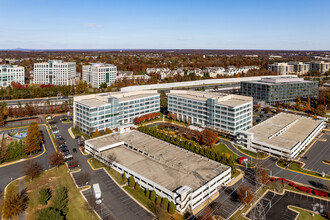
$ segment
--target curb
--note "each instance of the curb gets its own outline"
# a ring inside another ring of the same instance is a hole
[[[281,169],[286,170],[288,170],[292,172],[300,173],[301,174],[310,176],[316,178],[330,181],[330,178],[318,177],[314,175],[305,173],[298,171],[293,170],[288,168],[288,169],[283,168],[278,165],[277,163],[278,161],[274,164]],[[315,172],[314,170],[313,172]]]

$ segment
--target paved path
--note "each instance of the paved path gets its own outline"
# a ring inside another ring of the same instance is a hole
[[[101,189],[103,200],[102,210],[107,213],[102,215],[113,216],[115,219],[126,220],[144,220],[153,219],[153,216],[128,196],[123,190],[119,188],[109,176],[105,173],[103,169],[97,170],[96,171],[91,168],[87,161],[91,157],[83,155],[78,149],[78,153],[72,153],[72,148],[78,148],[77,140],[72,138],[67,130],[72,126],[72,123],[68,123],[64,124],[60,121],[60,117],[55,117],[54,119],[58,128],[60,132],[59,134],[65,139],[70,152],[73,155],[74,159],[79,161],[81,172],[88,172],[90,176],[90,185],[97,183],[99,183]],[[83,191],[84,196],[88,196],[89,192],[87,191]],[[99,207],[96,207],[97,211],[101,211],[100,205]]]
[[[24,184],[25,179],[23,178],[19,180],[19,194],[22,195],[20,194],[25,193],[25,189]],[[25,220],[26,218],[26,214],[24,210],[23,212],[19,214],[19,220]]]
[[[23,172],[24,166],[25,165],[27,161],[22,161],[24,162],[20,162],[6,166],[0,168],[0,190],[2,193],[7,184],[11,182],[13,180],[23,176]],[[46,170],[50,168],[49,163],[48,165],[49,158],[48,160],[49,157],[55,150],[52,144],[51,139],[47,131],[46,127],[42,125],[43,126],[39,126],[39,127],[43,134],[45,143],[44,143],[46,151],[44,154],[36,158],[29,160],[30,161],[34,161],[38,162],[42,166],[43,170]]]

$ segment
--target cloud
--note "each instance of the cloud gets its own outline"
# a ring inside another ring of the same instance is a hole
[[[97,28],[100,26],[98,24],[94,23],[85,23],[84,22],[83,27],[90,28]]]

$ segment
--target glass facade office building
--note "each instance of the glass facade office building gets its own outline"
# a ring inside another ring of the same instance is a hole
[[[102,83],[106,83],[108,87],[109,86],[116,81],[117,77],[117,67],[112,64],[96,63],[92,63],[89,65],[83,65],[82,70],[82,80],[87,82],[87,83],[92,85],[93,88],[99,88]]]
[[[298,95],[304,98],[317,96],[318,92],[318,82],[314,81],[306,81],[301,78],[292,78],[285,77],[281,78],[266,78],[259,81],[251,81],[241,82],[241,91],[242,95],[249,96],[253,97],[254,101],[257,102],[262,101],[268,103],[275,103],[278,101],[286,101],[295,100]]]
[[[213,128],[221,132],[230,134],[231,135],[235,135],[240,130],[246,130],[252,127],[252,105],[253,99],[245,96],[203,92],[176,90],[172,90],[168,95],[168,111],[172,113],[176,114],[178,120],[181,120],[197,126]]]
[[[12,82],[16,82],[21,84],[25,84],[25,74],[24,67],[19,66],[7,65],[0,65],[0,87],[6,87],[12,84],[10,83]]]
[[[113,93],[97,94],[74,97],[74,127],[88,134],[92,134],[96,129],[100,130],[104,130],[107,128],[113,129],[122,126],[133,124],[133,119],[147,114],[160,111],[160,95],[155,91],[137,91],[139,92],[117,93]]]

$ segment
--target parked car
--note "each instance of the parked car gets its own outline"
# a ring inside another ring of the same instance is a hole
[[[73,159],[73,156],[71,154],[67,154],[69,155],[64,156],[65,161],[68,161]]]
[[[77,150],[78,149],[74,148],[72,149],[75,154],[77,151]]]
[[[64,157],[68,155],[70,155],[69,151],[64,151],[66,152],[61,152],[61,153]]]
[[[60,148],[67,148],[67,145],[65,144],[63,144],[58,147]]]
[[[61,150],[59,151],[64,152],[68,152],[70,150],[68,148],[64,147],[59,149]]]
[[[257,119],[256,122],[257,123],[261,122],[261,119]]]

